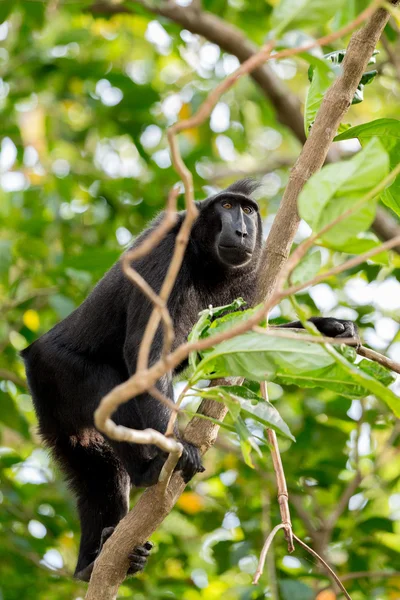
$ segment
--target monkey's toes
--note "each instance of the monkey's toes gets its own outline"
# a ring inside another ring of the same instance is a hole
[[[129,562],[129,567],[126,575],[133,575],[137,573],[142,571],[145,567],[147,563],[147,559],[150,554],[150,552],[153,547],[153,542],[148,541],[142,546],[138,546],[134,548],[128,556]]]

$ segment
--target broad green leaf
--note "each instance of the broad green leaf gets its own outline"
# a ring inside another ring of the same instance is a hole
[[[237,298],[231,304],[218,307],[214,307],[211,305],[206,309],[199,313],[199,319],[192,329],[188,337],[189,342],[193,342],[198,341],[202,336],[203,338],[210,327],[216,317],[220,317],[219,322],[222,322],[233,319],[237,316],[242,316],[244,312],[228,312],[231,311],[236,311],[247,303],[241,298]],[[189,364],[194,370],[198,361],[198,352],[192,352],[189,356]],[[215,328],[213,332],[215,334]]]
[[[275,7],[271,16],[271,25],[274,30],[273,34],[276,38],[286,29],[290,26],[290,29],[298,28],[302,29],[308,26],[314,25],[315,23],[326,22],[331,19],[344,3],[344,0],[334,0],[328,3],[323,0],[281,0],[279,4]]]
[[[377,380],[385,386],[389,386],[394,382],[396,378],[394,374],[378,363],[376,362],[364,359],[356,366],[360,369]]]
[[[259,396],[244,386],[214,386],[197,393],[202,397],[224,402],[228,407],[232,407],[232,402],[240,407],[240,411],[244,417],[249,417],[259,422],[264,426],[270,428],[294,441],[296,440],[291,433],[289,428],[276,409],[270,402]]]
[[[365,367],[366,362],[362,361],[359,366],[353,366],[338,352],[317,343],[307,342],[301,339],[302,333],[297,334],[298,340],[264,335],[256,332],[250,332],[226,341],[203,353],[203,358],[192,377],[192,382],[205,378],[212,379],[231,376],[240,376],[258,381],[271,380],[279,384],[294,385],[307,388],[320,387],[332,390],[341,395],[353,398],[362,398],[372,392],[387,403],[396,415],[400,410],[400,402],[392,391],[385,387],[390,375],[385,369]],[[385,384],[379,383],[382,377]]]
[[[372,137],[377,137],[389,155],[390,171],[399,164],[400,158],[400,120],[389,118],[382,118],[349,129],[334,138],[337,141],[358,138],[362,146],[366,145]],[[400,174],[391,185],[385,189],[381,196],[381,200],[398,215],[400,216]]]
[[[321,229],[350,208],[381,181],[388,172],[389,167],[387,154],[378,139],[373,138],[364,149],[349,160],[326,166],[310,178],[303,188],[298,200],[298,204],[300,216],[307,222],[316,234]],[[370,201],[359,208],[350,216],[321,236],[325,246],[333,244],[336,249],[362,231],[368,229],[373,220],[375,213],[376,201]]]
[[[333,250],[337,249],[342,252],[350,254],[361,254],[378,247],[382,243],[372,232],[366,232],[358,235],[357,237],[348,239],[344,244],[341,244],[336,248],[335,244],[331,241],[329,245]],[[386,251],[373,256],[369,259],[373,262],[387,266],[389,263],[389,253]]]
[[[293,271],[291,275],[291,284],[295,285],[304,283],[312,279],[319,271],[321,267],[321,252],[318,250],[311,253],[308,253],[305,257],[296,267]]]

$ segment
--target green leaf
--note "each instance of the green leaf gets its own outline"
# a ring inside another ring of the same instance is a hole
[[[248,333],[223,342],[210,350],[203,352],[203,358],[192,377],[192,382],[205,378],[212,379],[231,376],[240,376],[258,381],[271,380],[284,385],[295,385],[308,388],[322,387],[336,392],[341,395],[352,398],[362,398],[372,392],[386,402],[396,415],[400,412],[400,401],[393,392],[380,382],[382,378],[386,382],[389,374],[380,367],[371,367],[362,360],[359,366],[352,365],[336,350],[324,345],[301,340],[302,333],[295,334],[298,339],[290,339],[253,332]]]
[[[335,78],[340,74],[340,66],[346,54],[346,50],[337,50],[324,56],[325,63],[330,68],[322,68],[323,62],[318,62],[314,61],[308,72],[310,81],[310,85],[306,99],[304,115],[305,131],[307,136],[314,121],[325,94]],[[364,86],[372,82],[377,74],[376,70],[364,72],[362,76],[356,91],[352,100],[352,104],[357,104],[363,101],[363,92]],[[372,64],[376,62],[375,55],[379,52],[375,50],[368,64]]]
[[[399,164],[400,156],[400,120],[389,118],[382,118],[357,126],[351,128],[335,137],[334,141],[338,141],[356,138],[358,138],[362,146],[366,145],[372,137],[377,137],[385,149],[389,156],[390,171]],[[398,215],[400,216],[400,174],[391,185],[385,189],[381,196],[381,200]]]
[[[302,29],[314,25],[315,23],[326,22],[331,19],[344,3],[344,0],[332,0],[332,2],[326,2],[323,0],[281,0],[279,4],[275,7],[271,16],[271,25],[274,30],[273,34],[276,38],[286,29],[290,26],[290,29],[298,28]]]
[[[321,252],[318,250],[311,253],[308,253],[305,257],[296,267],[293,271],[291,277],[291,284],[295,285],[304,283],[312,279],[319,271],[321,267]]]
[[[348,239],[345,243],[339,244],[337,247],[335,243],[330,242],[329,247],[334,250],[338,250],[345,253],[352,254],[361,254],[380,246],[382,242],[371,232],[360,233],[357,237]],[[368,259],[373,262],[387,266],[389,263],[389,254],[387,251],[378,254]]]
[[[255,450],[260,457],[262,455],[261,451],[256,442],[253,436],[247,427],[243,419],[239,416],[235,421],[235,429],[239,437],[242,454],[245,462],[249,467],[254,468],[251,455],[252,450]]]
[[[305,132],[307,136],[311,127],[315,120],[318,111],[321,105],[324,96],[326,92],[335,79],[338,74],[338,70],[324,70],[317,66],[312,70],[312,77],[306,98],[304,114],[304,122]]]
[[[380,382],[376,377],[377,369],[373,368],[373,376],[365,368],[365,364],[360,368],[350,363],[332,347],[326,347],[329,354],[334,357],[338,365],[339,366],[343,366],[352,377],[354,381],[385,402],[392,411],[396,417],[400,417],[400,398],[395,395],[391,390]]]
[[[242,416],[252,418],[266,427],[273,429],[277,432],[294,441],[296,440],[291,433],[289,427],[282,418],[277,410],[271,403],[249,389],[243,386],[214,386],[198,392],[201,397],[208,398],[223,402],[232,409],[232,403],[240,409]]]
[[[326,166],[310,178],[303,188],[298,200],[298,204],[300,216],[307,222],[315,233],[319,231],[348,209],[352,208],[355,203],[377,185],[388,172],[389,165],[388,156],[378,139],[372,139],[364,149],[349,160]],[[336,249],[362,231],[368,229],[374,219],[375,211],[375,202],[370,201],[359,208],[350,216],[335,226],[321,237],[325,245],[333,244]]]
[[[200,338],[204,330],[208,329],[211,323],[208,310],[200,312],[200,318],[192,329],[188,337],[188,342],[197,342]],[[197,352],[191,352],[189,356],[189,366],[195,369],[199,361]]]
[[[383,366],[376,362],[365,359],[362,359],[357,366],[367,374],[371,376],[387,387],[393,383],[396,378],[394,374]]]
[[[236,315],[241,316],[244,312],[228,312],[231,311],[235,311],[247,303],[242,298],[237,298],[230,304],[218,307],[214,307],[211,305],[206,309],[199,313],[199,319],[192,329],[188,337],[189,342],[197,342],[201,337],[205,337],[208,330],[212,324],[212,320],[216,317],[221,316],[218,322],[230,321],[236,317]],[[194,370],[199,361],[197,352],[192,352],[189,356],[189,364]],[[215,333],[215,328],[212,332]],[[223,314],[227,312],[229,314]]]

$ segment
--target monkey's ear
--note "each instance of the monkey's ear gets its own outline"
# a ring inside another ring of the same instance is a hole
[[[261,183],[251,178],[244,178],[230,185],[225,191],[233,193],[241,194],[246,196],[250,196],[254,191],[260,187]]]

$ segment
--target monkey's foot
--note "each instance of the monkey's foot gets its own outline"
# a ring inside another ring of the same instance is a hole
[[[175,470],[182,472],[182,476],[186,484],[193,478],[196,473],[205,471],[205,469],[202,465],[201,460],[201,456],[198,448],[191,444],[187,442],[183,442],[184,446],[183,452],[178,462],[177,466]]]
[[[133,575],[143,570],[147,563],[147,559],[150,554],[150,552],[153,547],[153,542],[147,541],[142,546],[138,546],[134,548],[128,556],[130,565],[128,569],[127,574],[129,576]]]
[[[131,576],[143,570],[147,563],[147,559],[150,554],[150,552],[153,547],[153,543],[147,540],[142,546],[138,546],[133,549],[128,556],[129,562],[129,567],[127,572],[127,576]],[[101,538],[101,544],[100,551],[104,544],[112,534],[115,528],[116,527],[108,527],[103,530]]]

